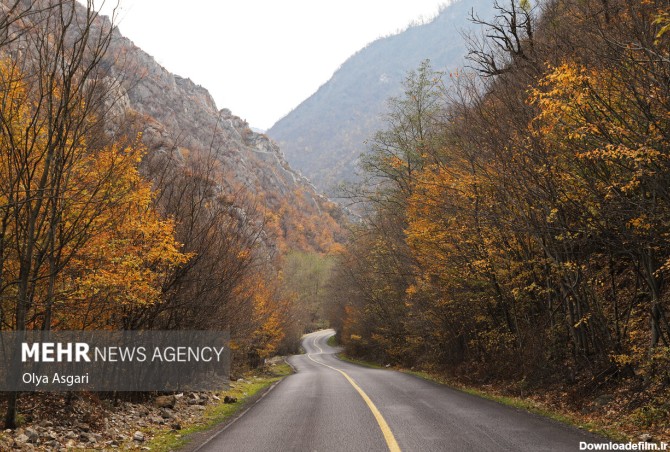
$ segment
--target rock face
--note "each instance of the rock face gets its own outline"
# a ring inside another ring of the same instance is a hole
[[[142,168],[146,175],[156,181],[154,168],[164,164],[182,166],[188,173],[187,163],[206,159],[207,171],[199,172],[193,176],[207,179],[213,186],[211,198],[240,208],[239,216],[265,226],[263,242],[269,250],[277,246],[285,249],[300,248],[306,251],[325,251],[343,238],[339,225],[345,218],[336,205],[320,194],[307,180],[291,169],[278,146],[265,135],[252,131],[247,123],[227,109],[219,109],[207,90],[188,79],[172,74],[115,29],[107,51],[86,83],[103,93],[112,92],[111,99],[106,99],[103,130],[108,136],[131,137],[140,132],[148,153]],[[23,1],[0,0],[0,8],[4,11],[15,3],[47,14],[49,0]],[[101,16],[95,20],[90,36],[105,36],[109,26],[109,18]],[[30,20],[40,21],[40,14],[26,15],[12,26],[19,30],[31,30]],[[76,10],[75,21],[84,23],[86,8],[79,2],[66,2],[66,11],[73,6]],[[18,40],[3,43],[3,54],[23,54]],[[71,27],[66,39],[74,40],[77,32]],[[231,65],[231,70],[243,70]],[[229,90],[240,89],[230,85]]]
[[[463,66],[466,47],[462,33],[473,27],[468,18],[473,10],[483,18],[489,17],[492,10],[492,0],[456,0],[429,23],[410,27],[402,33],[375,41],[348,59],[332,77],[320,89],[267,131],[267,135],[278,142],[292,167],[298,170],[312,181],[318,189],[330,195],[335,195],[334,187],[343,181],[353,180],[358,158],[366,149],[365,141],[384,125],[382,117],[388,98],[402,94],[402,82],[410,70],[417,69],[423,60],[430,58],[432,69],[448,71]]]
[[[289,166],[278,146],[265,135],[252,131],[247,123],[227,109],[218,109],[209,92],[189,79],[174,75],[161,66],[149,55],[136,46],[116,30],[105,63],[111,67],[111,79],[122,81],[115,84],[116,99],[110,111],[115,117],[114,124],[128,124],[130,116],[142,134],[142,139],[148,150],[149,156],[159,153],[169,154],[178,163],[194,153],[212,155],[218,163],[220,190],[228,194],[245,192],[264,210],[277,212],[282,205],[293,206],[293,217],[282,220],[297,225],[305,223],[304,218],[321,218],[328,226],[321,224],[315,228],[331,227],[339,221],[331,219],[329,214],[338,215],[336,206],[316,191],[312,185]]]
[[[304,192],[309,200],[306,207],[316,208],[325,201],[306,180],[291,169],[278,147],[265,135],[252,131],[247,123],[225,108],[219,110],[209,92],[189,79],[174,75],[158,64],[153,58],[117,32],[109,50],[110,64],[117,66],[116,74],[123,74],[124,82],[120,86],[117,104],[144,116],[143,139],[150,152],[165,151],[176,151],[183,154],[189,152],[212,152],[221,163],[230,188],[244,187],[254,192],[277,194],[281,198],[289,197],[298,190]]]

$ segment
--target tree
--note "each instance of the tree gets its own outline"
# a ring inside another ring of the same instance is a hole
[[[386,359],[401,349],[406,362],[433,368],[479,370],[483,378],[543,381],[600,382],[645,372],[664,379],[656,363],[667,358],[670,328],[667,311],[668,232],[668,120],[669,116],[667,2],[596,2],[564,0],[544,3],[541,17],[535,14],[529,2],[509,2],[492,22],[473,18],[485,28],[486,40],[475,44],[470,55],[477,71],[453,74],[454,86],[436,99],[429,121],[430,140],[408,140],[416,112],[410,95],[390,117],[389,129],[381,132],[364,162],[375,185],[368,193],[369,211],[335,271],[339,286],[348,284],[349,301],[334,305],[335,322],[350,352]]]
[[[2,89],[2,108],[0,112],[0,136],[3,158],[0,252],[3,267],[0,283],[0,293],[5,300],[11,300],[11,328],[24,331],[34,320],[29,317],[38,300],[43,300],[44,308],[41,328],[50,329],[58,277],[90,236],[90,232],[107,205],[115,203],[104,189],[116,175],[117,158],[124,161],[124,151],[112,149],[108,167],[93,167],[91,160],[96,152],[106,148],[106,137],[95,133],[104,117],[104,110],[113,100],[112,91],[104,69],[100,63],[110,43],[113,25],[100,19],[91,0],[84,8],[73,0],[57,2],[34,10],[32,1],[23,11],[24,3],[12,5],[2,17],[4,43],[13,40],[20,52],[3,47]],[[9,396],[6,426],[13,427],[16,405],[16,393]],[[82,187],[77,177],[97,171],[96,178],[87,180]],[[18,27],[27,31],[15,32]]]

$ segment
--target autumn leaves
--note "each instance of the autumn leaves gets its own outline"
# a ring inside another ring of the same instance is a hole
[[[349,351],[403,364],[437,368],[464,369],[487,377],[571,381],[578,375],[629,375],[654,368],[648,349],[666,356],[670,341],[665,280],[670,256],[670,213],[668,149],[670,98],[668,79],[667,5],[662,2],[577,2],[566,0],[547,5],[540,18],[532,19],[536,13],[513,2],[499,2],[499,16],[492,23],[480,22],[489,33],[489,44],[472,41],[472,70],[450,75],[453,86],[447,90],[437,81],[440,77],[425,65],[407,78],[405,95],[392,101],[388,129],[377,136],[363,166],[375,184],[361,198],[371,210],[342,259],[337,279],[352,296],[336,305],[338,328]],[[495,47],[496,41],[515,45]]]
[[[3,329],[48,329],[113,328],[119,324],[124,308],[158,302],[160,292],[160,282],[166,270],[187,260],[174,238],[172,221],[161,218],[153,206],[151,184],[140,176],[138,166],[144,151],[138,139],[133,145],[121,147],[113,142],[101,144],[101,139],[92,135],[97,121],[101,121],[93,93],[87,91],[80,67],[68,74],[32,72],[39,61],[12,59],[5,56],[0,67],[2,106],[0,201],[2,224],[0,232],[2,273]]]
[[[261,364],[264,358],[295,346],[303,330],[298,309],[282,277],[277,249],[285,251],[293,245],[309,248],[317,241],[324,249],[333,244],[330,216],[319,233],[304,241],[297,226],[316,231],[316,225],[303,225],[295,207],[282,205],[273,212],[268,205],[271,196],[260,187],[235,186],[227,172],[225,154],[211,144],[209,149],[163,148],[150,152],[143,146],[141,130],[157,121],[121,104],[143,71],[124,67],[130,57],[110,52],[116,33],[109,21],[98,18],[94,3],[66,2],[5,2],[0,23],[0,320],[2,330],[112,330],[159,329],[230,331],[234,371]],[[5,426],[14,426],[17,394],[10,394]]]

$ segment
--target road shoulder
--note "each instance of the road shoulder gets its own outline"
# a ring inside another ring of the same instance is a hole
[[[165,451],[178,450],[184,452],[195,452],[243,416],[279,384],[286,377],[294,373],[294,369],[283,359],[282,362],[274,365],[263,371],[250,373],[246,375],[239,381],[232,383],[230,391],[225,391],[225,395],[236,398],[236,402],[226,404],[223,400],[207,409],[203,414],[202,418],[192,424],[183,426],[182,431],[166,431],[154,432],[151,440],[144,444],[153,451]]]

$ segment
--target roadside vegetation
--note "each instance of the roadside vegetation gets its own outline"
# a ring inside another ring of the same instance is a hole
[[[339,344],[336,335],[332,335],[334,336],[330,336],[327,341],[327,344],[332,347],[337,347]]]
[[[329,315],[348,356],[436,374],[459,384],[540,403],[557,412],[572,413],[635,437],[647,432],[666,441],[670,436],[670,338],[668,274],[670,267],[670,163],[670,52],[670,11],[667,1],[499,0],[494,20],[472,19],[482,30],[469,37],[468,68],[449,74],[435,72],[428,61],[406,76],[404,95],[390,100],[386,128],[378,133],[360,162],[367,181],[347,194],[364,214],[332,273]]]
[[[5,331],[42,330],[205,330],[230,331],[231,367],[235,375],[260,366],[271,356],[295,352],[304,331],[323,326],[320,300],[324,269],[331,265],[323,252],[337,249],[339,208],[325,200],[318,207],[302,208],[311,202],[298,186],[295,193],[271,193],[259,186],[238,186],[226,171],[226,145],[212,128],[209,148],[192,139],[188,144],[155,136],[169,135],[155,119],[130,108],[128,95],[146,75],[145,62],[134,60],[115,28],[116,17],[104,18],[98,15],[99,1],[0,0],[0,330]],[[3,394],[4,428],[15,428],[22,416],[18,392]],[[154,97],[157,107],[169,109],[158,95]]]

